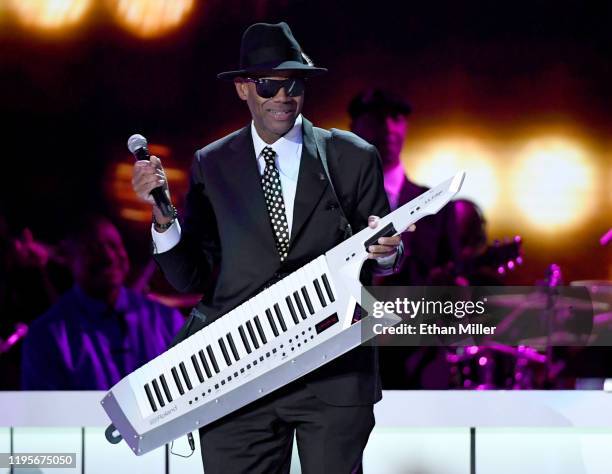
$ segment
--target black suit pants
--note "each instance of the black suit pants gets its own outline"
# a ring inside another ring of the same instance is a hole
[[[297,382],[247,406],[200,430],[200,442],[205,474],[289,474],[294,436],[296,436],[302,474],[347,474],[360,473],[362,454],[374,424],[373,405],[341,407],[326,404],[313,395],[304,384]]]

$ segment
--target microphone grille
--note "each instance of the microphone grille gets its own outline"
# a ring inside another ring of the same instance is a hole
[[[145,137],[139,134],[134,134],[128,139],[127,144],[128,149],[131,153],[135,153],[138,149],[147,147],[147,141]]]

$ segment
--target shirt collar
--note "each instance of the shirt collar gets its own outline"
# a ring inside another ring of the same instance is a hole
[[[384,177],[384,187],[390,201],[391,207],[393,210],[397,205],[397,201],[399,197],[400,192],[405,180],[405,173],[403,167],[400,162],[396,167],[392,169],[385,172]]]
[[[254,122],[251,123],[251,130],[256,157],[259,158],[263,149],[267,146],[271,146],[279,157],[289,155],[296,152],[297,147],[302,144],[302,116],[300,113],[295,121],[294,126],[287,133],[272,144],[267,144],[258,134],[254,125]]]

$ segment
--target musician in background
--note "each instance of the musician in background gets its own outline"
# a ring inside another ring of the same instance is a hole
[[[9,224],[0,213],[0,374],[0,390],[19,390],[20,384],[21,349],[22,337],[30,322],[47,309],[56,299],[63,280],[56,278],[66,274],[62,264],[58,263],[49,250],[49,245],[35,238],[31,230],[26,228],[14,235],[9,231]]]
[[[407,174],[401,161],[401,153],[409,128],[409,120],[412,110],[410,104],[401,97],[385,89],[371,88],[356,95],[351,101],[348,107],[352,131],[376,147],[380,153],[384,175],[384,185],[392,210],[426,192],[428,188],[414,183]],[[435,214],[421,219],[413,232],[401,234],[406,256],[397,273],[377,279],[377,283],[392,286],[443,284],[454,284],[454,278],[448,282],[448,267],[454,265],[458,255],[458,246],[452,203]],[[382,388],[393,389],[413,389],[417,388],[442,389],[448,386],[448,367],[443,350],[433,347],[416,348],[396,347],[385,347],[380,350]],[[441,282],[440,275],[445,277]]]
[[[355,233],[369,225],[375,228],[377,217],[389,212],[378,155],[373,147],[349,132],[338,132],[323,139],[333,144],[327,157],[333,188],[318,156],[314,126],[301,113],[304,101],[305,79],[326,72],[309,61],[286,24],[257,24],[250,26],[242,37],[240,69],[218,75],[221,79],[232,80],[239,98],[247,104],[252,121],[242,128],[196,152],[183,222],[165,216],[154,206],[153,239],[157,260],[170,282],[181,291],[201,290],[218,267],[215,291],[205,296],[176,341],[186,338],[256,294],[272,282],[281,279],[343,241],[348,235],[348,223]],[[351,351],[310,374],[200,430],[201,448],[205,474],[289,472],[293,439],[296,434],[303,474],[360,472],[361,456],[374,423],[373,404],[381,398],[374,351],[366,347]],[[371,272],[389,273],[398,262],[400,237],[387,237],[371,247],[362,278],[368,281]],[[159,158],[151,157],[151,162],[142,161],[134,164],[133,189],[144,201],[154,204],[149,191],[167,183]]]
[[[458,199],[453,204],[454,213],[458,232],[457,233],[460,251],[457,268],[449,268],[449,274],[455,277],[462,286],[495,286],[504,284],[501,276],[497,271],[499,264],[504,262],[491,262],[483,258],[488,248],[488,239],[486,231],[486,222],[483,212],[477,204],[467,199]]]
[[[0,304],[3,308],[3,315],[13,318],[9,322],[21,321],[28,323],[51,305],[57,298],[56,282],[51,278],[49,271],[51,256],[49,250],[50,246],[34,237],[32,232],[29,228],[25,228],[16,236],[9,235],[8,230],[0,233],[0,255],[2,272],[7,276],[1,279]]]
[[[381,157],[384,175],[384,185],[392,211],[428,190],[428,188],[414,183],[407,174],[401,161],[401,153],[409,127],[409,120],[412,110],[410,104],[401,97],[387,90],[376,88],[371,88],[355,96],[349,104],[348,111],[351,121],[351,131],[376,147]],[[415,232],[403,233],[402,238],[406,255],[399,271],[382,279],[384,285],[424,285],[431,284],[432,272],[439,268],[443,268],[450,262],[455,262],[458,255],[455,220],[452,205],[449,204],[437,213],[423,218],[417,223]]]
[[[128,257],[120,235],[115,226],[106,218],[95,216],[86,219],[70,239],[71,267],[75,283],[74,287],[62,296],[48,311],[33,322],[24,341],[22,364],[22,390],[107,390],[122,378],[164,351],[185,321],[179,312],[147,299],[123,286],[129,267]]]

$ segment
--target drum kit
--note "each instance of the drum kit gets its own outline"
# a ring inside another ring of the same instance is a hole
[[[497,389],[527,389],[574,388],[578,386],[577,380],[583,377],[591,377],[595,359],[601,372],[595,376],[603,378],[612,376],[612,351],[607,353],[612,337],[612,281],[600,280],[590,280],[574,281],[569,284],[569,290],[585,291],[587,299],[560,295],[554,290],[562,284],[561,270],[558,265],[550,265],[543,287],[529,295],[519,294],[503,294],[489,297],[488,302],[495,308],[504,312],[505,316],[499,325],[497,336],[502,336],[522,319],[546,321],[541,335],[521,339],[519,343],[506,344],[494,343],[451,348],[447,349],[446,359],[450,366],[451,387],[457,389],[474,389],[478,390]],[[578,332],[569,322],[576,313],[581,313],[589,323],[587,334]],[[558,325],[559,320],[567,324]]]

